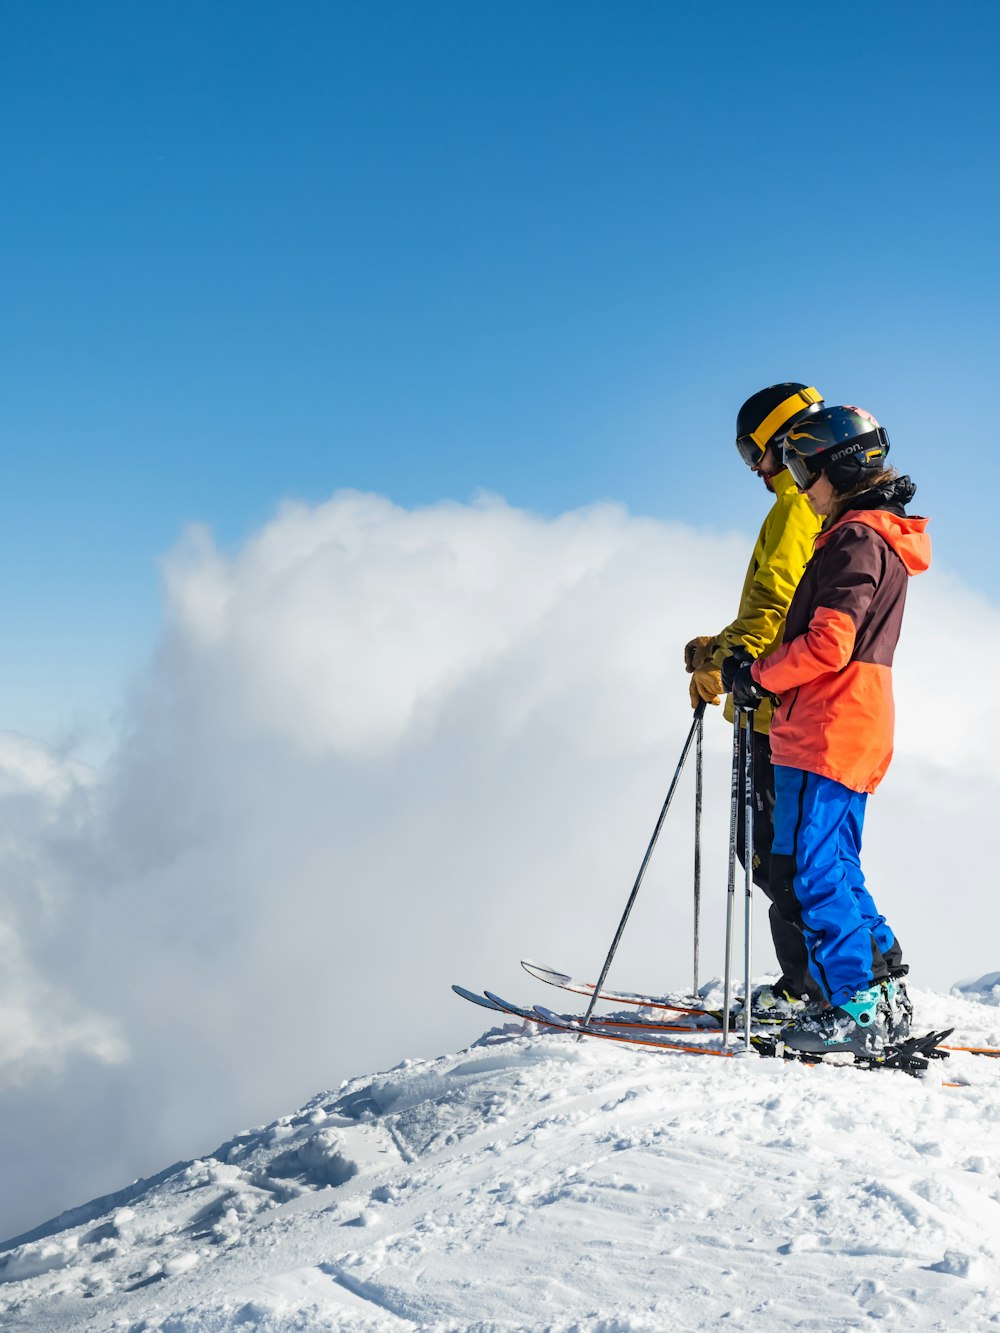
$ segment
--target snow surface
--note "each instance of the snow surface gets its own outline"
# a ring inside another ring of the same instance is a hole
[[[215,1333],[222,1330],[594,1330],[841,1330],[883,1325],[919,1329],[982,1328],[1000,1320],[1000,1060],[956,1053],[919,1080],[894,1072],[794,1065],[750,1056],[726,1061],[585,1041],[501,1022],[463,1052],[353,1080],[266,1127],[239,1134],[212,1153],[77,1209],[0,1248],[0,1327],[6,1330],[130,1330],[134,1333]],[[956,1026],[953,1043],[1000,1047],[1000,1013],[990,1004],[914,990],[920,1028]],[[470,1033],[484,1016],[469,1008]]]
[[[952,988],[952,994],[982,1003],[1000,1007],[1000,972],[991,972],[977,979],[957,982]]]

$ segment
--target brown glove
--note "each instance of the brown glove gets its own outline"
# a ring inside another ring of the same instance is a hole
[[[707,664],[718,646],[714,636],[699,636],[686,643],[684,650],[685,669],[688,673],[692,673]]]
[[[705,664],[694,670],[689,687],[689,691],[692,707],[697,708],[698,704],[703,701],[711,705],[719,705],[723,688],[720,670],[714,666],[709,658]]]

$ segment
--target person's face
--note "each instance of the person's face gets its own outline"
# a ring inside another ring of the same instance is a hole
[[[817,480],[803,492],[817,515],[825,517],[830,514],[837,496],[837,492],[825,473],[821,473]]]
[[[768,447],[755,463],[751,465],[754,472],[766,478],[771,476],[780,471],[783,465],[780,455],[771,444]]]

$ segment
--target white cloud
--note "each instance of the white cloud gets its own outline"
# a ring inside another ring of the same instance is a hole
[[[47,951],[62,933],[68,897],[75,887],[71,868],[68,874],[61,865],[61,852],[89,833],[92,771],[70,760],[63,759],[32,740],[12,733],[0,733],[0,1030],[0,1081],[22,1087],[41,1074],[61,1071],[72,1056],[84,1056],[112,1064],[126,1058],[118,1023],[82,1008],[62,984],[60,970],[45,967]],[[34,958],[29,956],[25,941],[31,941]]]
[[[516,652],[579,586],[598,577],[623,546],[635,545],[638,525],[623,510],[608,506],[544,522],[489,498],[474,506],[448,504],[409,512],[373,495],[345,494],[322,506],[290,505],[232,561],[222,558],[201,529],[165,562],[173,633],[193,669],[210,674],[222,689],[226,718],[234,729],[281,737],[312,753],[375,754],[396,745],[417,721],[428,721],[458,686]]]
[[[0,753],[4,950],[16,961],[19,1041],[37,1055],[50,1035],[53,1058],[28,1088],[24,1050],[0,1045],[0,1109],[18,1107],[21,1139],[8,1135],[5,1152],[57,1154],[52,1184],[29,1201],[10,1193],[0,1233],[211,1145],[246,1121],[267,1118],[347,1075],[470,1040],[483,1021],[448,993],[451,980],[542,998],[516,966],[525,954],[595,973],[604,958],[691,721],[680,649],[690,635],[718,629],[730,617],[747,558],[748,540],[635,518],[610,504],[545,520],[492,499],[406,511],[374,496],[344,493],[319,506],[289,505],[237,553],[223,555],[204,530],[193,531],[165,561],[166,621],[162,647],[131,703],[122,748],[100,780],[24,741]],[[974,642],[977,680],[1000,640],[998,610],[933,572],[915,585],[898,664],[899,757],[869,811],[869,871],[923,982],[945,987],[957,976],[990,970],[1000,911],[992,884],[987,815],[1000,793],[982,704],[950,699],[960,680],[934,665]],[[611,980],[649,987],[686,984],[689,976],[692,797],[688,778],[673,810]],[[707,725],[704,969],[722,965],[729,729],[713,712]],[[62,1122],[88,1115],[89,1160],[58,1144]],[[758,913],[758,970],[771,964],[762,909]]]
[[[39,1074],[62,1071],[71,1055],[83,1055],[108,1063],[119,1063],[126,1057],[126,1048],[115,1023],[94,1014],[81,1013],[71,996],[40,976],[25,956],[20,940],[10,927],[0,925],[0,970],[3,976],[3,986],[0,995],[0,1069],[8,1082],[24,1086]]]

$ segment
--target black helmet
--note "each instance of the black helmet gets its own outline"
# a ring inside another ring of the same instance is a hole
[[[887,433],[869,412],[855,406],[835,406],[822,409],[794,426],[785,436],[782,444],[783,460],[799,488],[804,491],[814,484],[821,474],[825,473],[837,492],[842,494],[881,473],[890,447]]]
[[[749,397],[737,413],[736,446],[741,456],[750,467],[756,464],[770,444],[780,445],[781,437],[793,425],[822,405],[824,401],[816,389],[797,382],[787,382],[768,387]]]

